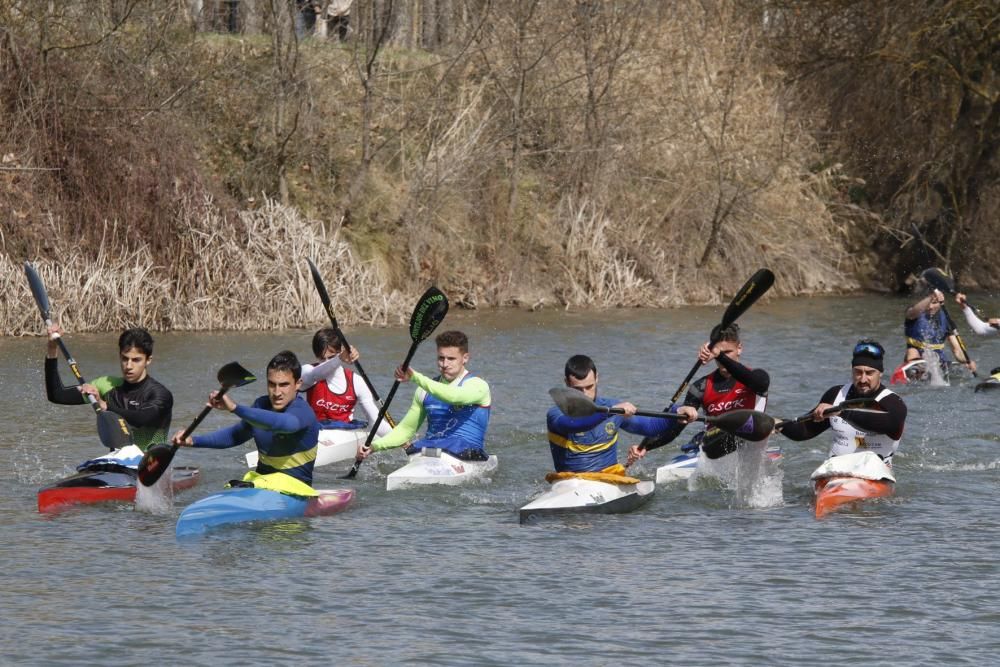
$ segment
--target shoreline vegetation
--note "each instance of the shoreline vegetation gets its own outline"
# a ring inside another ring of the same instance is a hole
[[[777,275],[773,296],[901,290],[912,273],[932,262],[955,272],[965,286],[1000,285],[1000,74],[991,67],[999,10],[970,0],[936,8],[913,3],[812,0],[794,3],[606,1],[355,0],[347,36],[296,33],[295,2],[14,2],[0,8],[0,210],[0,335],[38,334],[42,330],[23,275],[23,261],[35,262],[67,331],[106,331],[140,324],[154,330],[271,329],[322,324],[324,314],[304,260],[312,259],[322,272],[342,325],[402,323],[414,298],[433,282],[458,308],[602,308],[725,303],[753,271],[766,266]]]

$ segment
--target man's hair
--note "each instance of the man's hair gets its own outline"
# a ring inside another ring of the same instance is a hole
[[[329,347],[339,350],[343,348],[343,340],[339,334],[332,328],[323,328],[316,332],[312,340],[312,349],[316,357],[320,358],[324,351]]]
[[[740,343],[740,329],[738,324],[734,322],[727,326],[719,329],[717,337],[716,336],[717,341],[722,341]]]
[[[280,352],[273,357],[269,362],[266,369],[268,373],[273,370],[278,371],[290,372],[294,380],[298,381],[301,377],[301,365],[293,351],[286,350]]]
[[[120,352],[124,352],[129,349],[134,348],[138,349],[148,357],[153,354],[153,338],[145,328],[137,327],[124,330],[119,338],[118,344]]]
[[[435,339],[436,344],[438,348],[447,347],[456,347],[463,353],[468,353],[468,337],[461,331],[454,330],[450,331],[446,331],[438,335]]]
[[[597,375],[597,369],[595,363],[589,356],[583,355],[574,355],[568,359],[565,365],[564,372],[566,378],[572,377],[578,380],[583,380],[592,371]]]

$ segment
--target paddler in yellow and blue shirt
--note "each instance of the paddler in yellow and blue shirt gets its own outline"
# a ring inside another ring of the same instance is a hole
[[[632,403],[597,396],[598,374],[594,361],[586,355],[574,355],[566,362],[564,372],[566,386],[580,391],[599,406],[624,409],[624,415],[599,412],[585,417],[568,417],[556,406],[550,408],[547,414],[548,437],[554,468],[557,473],[600,472],[621,475],[625,469],[618,462],[617,447],[620,431],[646,436],[658,436],[671,426],[669,420],[651,417],[635,416],[636,408]]]
[[[485,450],[485,437],[490,417],[491,395],[488,383],[467,370],[469,351],[468,337],[462,331],[448,331],[436,336],[438,370],[440,375],[434,380],[408,367],[396,368],[395,379],[401,382],[410,381],[418,386],[407,413],[391,432],[373,441],[370,449],[359,445],[358,457],[364,459],[374,451],[380,451],[404,445],[411,440],[426,419],[427,425],[426,436],[407,447],[407,453],[414,453],[428,447],[439,448],[462,460],[485,460],[489,458]]]
[[[202,448],[228,448],[237,446],[253,438],[259,453],[257,468],[247,473],[241,483],[230,483],[230,486],[252,486],[299,496],[317,496],[312,486],[320,425],[310,406],[297,392],[301,384],[301,365],[292,351],[283,351],[274,356],[267,365],[267,394],[256,399],[251,407],[239,405],[227,394],[220,396],[216,390],[209,395],[209,406],[235,414],[241,422],[208,434],[179,439],[184,431],[178,431],[173,437],[172,444]]]

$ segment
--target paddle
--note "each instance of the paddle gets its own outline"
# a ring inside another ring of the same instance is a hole
[[[96,398],[89,393],[83,394],[97,414],[97,428],[99,437],[102,443],[110,449],[116,449],[133,444],[132,436],[124,419],[114,413],[102,410]],[[31,292],[47,328],[51,326],[50,305],[46,290],[39,274],[29,262],[25,262],[24,268]],[[76,361],[70,353],[61,336],[54,338],[80,387],[86,383],[79,369]]]
[[[921,277],[929,284],[933,287],[941,291],[952,295],[956,294],[955,284],[952,278],[936,267],[932,267],[922,272]],[[960,334],[946,307],[942,304],[941,309],[945,317],[947,325],[958,342],[968,365],[972,363],[972,359]],[[977,371],[973,371],[973,376],[978,377]],[[967,306],[972,307],[967,301]]]
[[[138,479],[146,487],[154,485],[168,468],[180,445],[174,444],[161,443],[152,446],[145,452],[138,466]],[[217,374],[217,379],[220,384],[220,389],[216,398],[221,398],[229,389],[246,385],[256,380],[255,376],[236,362],[231,362],[221,367]],[[180,437],[181,441],[187,439],[213,408],[207,404],[191,424],[187,427]]]
[[[331,327],[339,337],[345,347],[351,348],[343,332],[340,328],[336,317],[333,311],[331,301],[327,290],[318,269],[312,261],[307,258],[307,262],[309,266],[315,286],[331,323]],[[376,403],[381,408],[382,400],[359,361],[352,362],[370,391]],[[385,417],[390,426],[395,427],[395,422],[387,412]]]
[[[421,297],[410,318],[409,332],[412,343],[401,366],[404,370],[408,368],[411,360],[419,344],[431,334],[444,318],[448,312],[449,304],[446,296],[437,287],[430,287]],[[363,448],[369,448],[393,398],[401,382],[396,379],[379,411],[378,415],[367,436]],[[341,479],[355,479],[363,459],[357,458],[352,467]]]

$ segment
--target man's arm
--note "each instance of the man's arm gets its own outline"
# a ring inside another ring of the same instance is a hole
[[[884,412],[870,412],[848,409],[841,411],[840,416],[853,425],[862,430],[887,435],[895,440],[901,438],[907,413],[907,408],[900,396],[892,394],[877,402]]]
[[[808,440],[817,436],[830,428],[830,423],[828,418],[820,421],[808,421],[795,424],[791,424],[786,427],[781,429],[780,433],[790,439],[796,441],[801,441]],[[835,400],[841,388],[840,386],[834,386],[827,390],[823,395],[817,405],[817,407],[821,404],[832,404]],[[809,412],[815,412],[814,408]]]
[[[192,447],[217,449],[230,448],[242,444],[249,440],[252,436],[252,428],[245,422],[241,421],[236,424],[218,430],[208,434],[192,436]]]
[[[380,451],[401,446],[408,442],[413,438],[426,416],[423,406],[424,392],[418,390],[414,395],[411,405],[403,419],[386,435],[372,440],[372,451]]]
[[[917,318],[928,309],[931,300],[941,293],[936,290],[905,310],[905,319],[909,320],[913,320]],[[943,299],[943,295],[937,298]]]
[[[301,377],[301,391],[307,390],[320,381],[324,381],[331,377],[335,371],[343,365],[343,362],[338,355],[331,358],[318,364],[306,364],[302,366]]]
[[[490,403],[490,393],[488,384],[481,378],[475,377],[467,379],[460,387],[457,383],[452,384],[435,381],[416,371],[412,371],[411,381],[431,395],[451,405],[484,405]]]
[[[601,412],[595,412],[594,414],[583,417],[570,417],[566,415],[557,407],[553,406],[547,413],[546,418],[548,431],[564,436],[574,433],[588,431],[597,426],[609,418],[608,414]]]
[[[78,387],[65,387],[62,382],[58,369],[58,359],[46,357],[45,362],[44,371],[46,392],[47,398],[50,402],[63,405],[76,405],[83,404],[87,401]]]
[[[761,369],[750,369],[737,361],[724,354],[720,354],[717,358],[719,362],[732,376],[736,380],[745,386],[758,396],[764,396],[768,393],[770,379],[768,373]]]
[[[962,306],[962,312],[969,326],[976,334],[984,336],[990,336],[997,335],[1000,331],[992,326],[981,320],[976,314],[971,307],[963,303]]]

